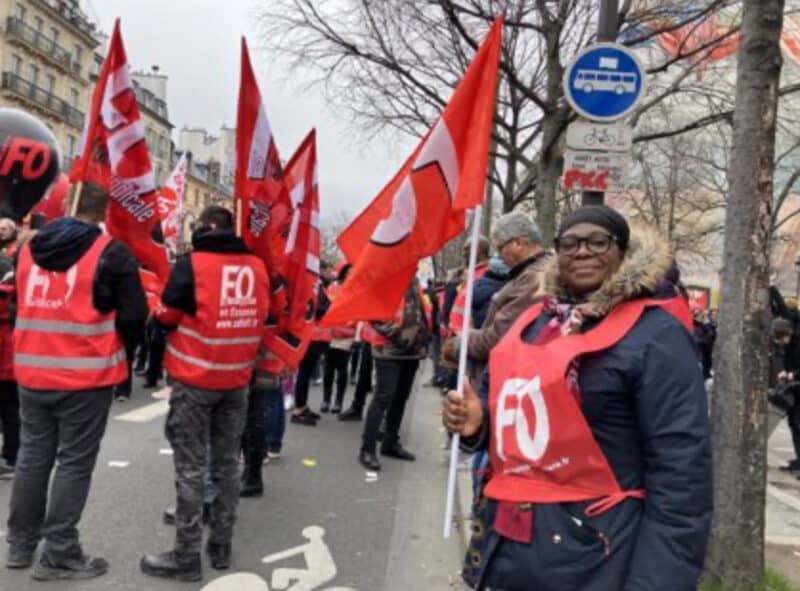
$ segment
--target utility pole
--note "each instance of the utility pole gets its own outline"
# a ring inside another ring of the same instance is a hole
[[[619,0],[600,0],[599,17],[597,39],[598,42],[614,42],[617,38],[618,22]],[[602,205],[604,202],[604,192],[600,191],[583,191],[582,196],[582,205]]]

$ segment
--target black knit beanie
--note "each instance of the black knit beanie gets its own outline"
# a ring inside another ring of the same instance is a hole
[[[630,238],[630,229],[627,221],[620,213],[613,209],[606,206],[585,206],[578,209],[567,215],[562,222],[558,232],[559,237],[563,235],[568,229],[579,224],[586,223],[593,224],[605,228],[616,240],[617,244],[622,251],[627,250]]]

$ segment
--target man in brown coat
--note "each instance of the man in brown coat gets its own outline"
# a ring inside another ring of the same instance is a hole
[[[479,377],[488,360],[491,349],[498,343],[521,313],[536,302],[536,295],[539,290],[539,275],[548,256],[542,244],[541,232],[535,222],[521,212],[511,212],[498,219],[492,233],[492,241],[497,252],[511,270],[508,282],[493,297],[484,323],[481,329],[471,329],[468,337],[468,357],[472,364],[471,376]],[[445,348],[442,356],[453,364],[458,362],[458,351],[460,343],[459,339],[452,339]]]

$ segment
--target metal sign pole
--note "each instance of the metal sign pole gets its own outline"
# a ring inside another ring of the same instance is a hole
[[[618,25],[617,21],[618,17],[619,4],[618,0],[600,0],[599,18],[598,27],[597,41],[602,42],[607,42],[616,41]],[[604,202],[604,192],[600,191],[582,191],[582,205],[602,205]]]

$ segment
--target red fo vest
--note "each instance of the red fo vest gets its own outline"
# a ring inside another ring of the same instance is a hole
[[[176,330],[168,336],[164,367],[172,378],[194,387],[209,390],[232,390],[247,386],[250,380],[264,330],[268,304],[268,279],[263,263],[255,256],[248,254],[224,254],[197,252],[190,255],[194,275],[197,310],[195,315],[184,314]]]
[[[559,337],[544,345],[527,344],[522,339],[522,333],[541,313],[543,305],[532,306],[514,325],[490,354],[491,477],[484,492],[489,498],[515,503],[550,503],[596,501],[585,510],[588,516],[602,513],[628,498],[644,498],[645,490],[622,490],[604,454],[595,440],[578,402],[568,388],[565,377],[572,361],[583,355],[608,349],[616,344],[631,330],[647,307],[661,307],[681,319],[686,301],[677,298],[670,300],[639,300],[620,304],[595,328],[585,333]]]
[[[465,316],[467,289],[467,284],[465,280],[458,288],[457,294],[450,312],[449,321],[449,330],[457,336],[462,332]],[[474,282],[476,282],[483,277],[488,270],[488,263],[484,263],[475,267]]]
[[[46,271],[34,264],[29,245],[25,245],[20,252],[17,274],[18,312],[14,335],[14,359],[16,380],[24,387],[37,390],[74,391],[117,385],[128,378],[128,370],[124,345],[115,328],[116,313],[102,314],[94,308],[92,293],[95,273],[102,253],[112,239],[102,234],[77,263],[65,272]]]

